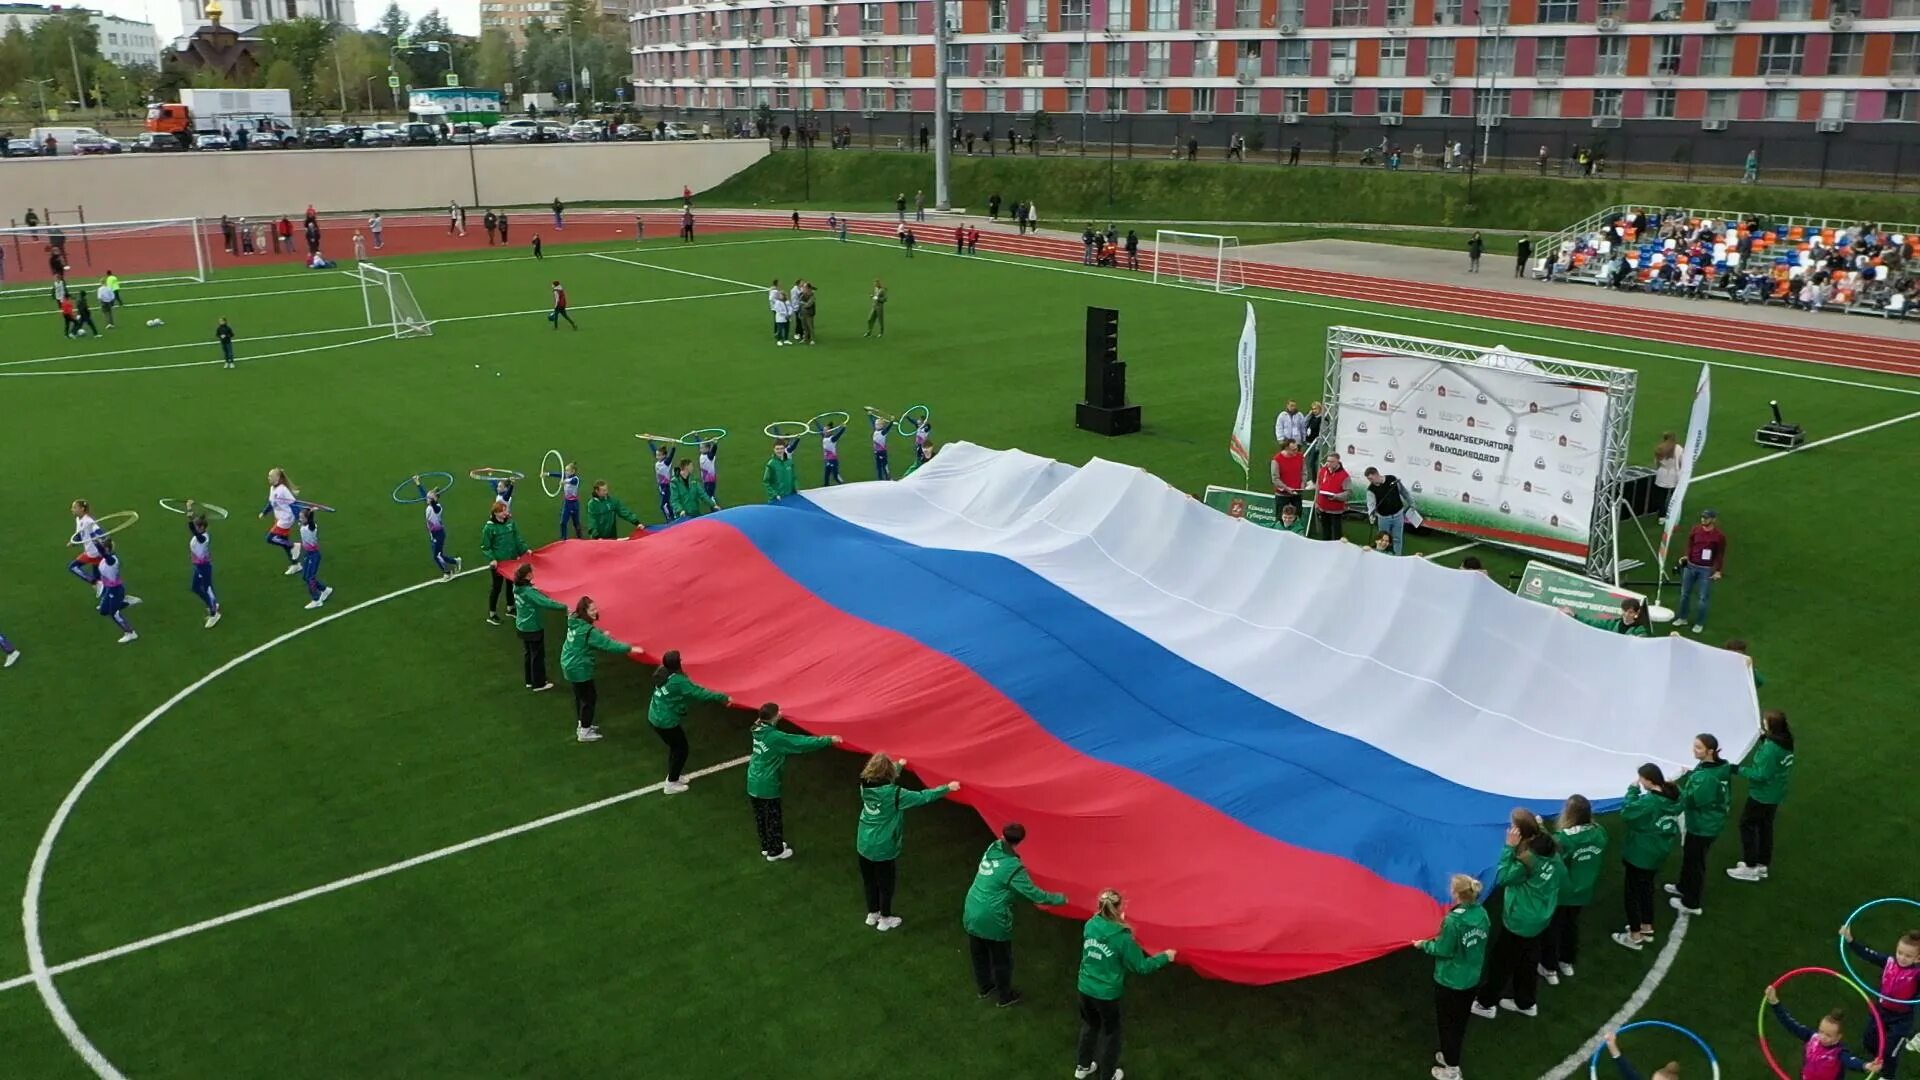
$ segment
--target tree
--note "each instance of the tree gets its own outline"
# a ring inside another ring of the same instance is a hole
[[[441,41],[451,41],[453,35],[452,28],[436,6],[424,13],[414,25],[413,36],[418,41],[434,40]]]
[[[76,64],[83,73],[98,56],[98,33],[85,12],[68,11],[38,23],[28,35],[33,69],[37,72],[44,72],[55,79],[62,100],[84,101],[87,88],[74,85]]]
[[[310,108],[316,95],[317,75],[324,61],[328,61],[333,39],[333,29],[320,20],[310,17],[265,25],[256,31],[270,47],[273,60],[267,71],[276,73],[268,77],[266,86],[290,88],[297,104]],[[275,76],[286,78],[286,82],[275,81]]]
[[[397,2],[391,2],[375,25],[375,29],[391,42],[407,35],[410,22],[409,18]]]
[[[473,85],[490,88],[499,88],[514,80],[516,73],[514,52],[510,36],[503,28],[495,27],[483,31],[472,53],[466,76]]]

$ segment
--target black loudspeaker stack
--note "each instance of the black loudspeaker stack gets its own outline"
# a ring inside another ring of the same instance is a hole
[[[1137,433],[1141,426],[1141,406],[1128,404],[1126,398],[1126,364],[1118,359],[1118,310],[1090,307],[1087,309],[1084,399],[1076,407],[1076,427],[1110,436]]]

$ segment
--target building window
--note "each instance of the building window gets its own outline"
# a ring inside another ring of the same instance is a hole
[[[1351,78],[1355,71],[1355,42],[1350,39],[1336,39],[1329,42],[1329,73],[1336,77],[1343,75]]]
[[[1145,77],[1151,79],[1165,78],[1168,72],[1170,49],[1170,43],[1166,41],[1154,41],[1146,43],[1146,64]]]
[[[1760,75],[1798,75],[1801,70],[1804,48],[1804,36],[1796,34],[1771,34],[1762,36],[1760,59]]]
[[[1331,25],[1336,27],[1347,26],[1365,26],[1368,21],[1368,0],[1333,0]]]
[[[1067,74],[1068,78],[1087,79],[1089,72],[1088,56],[1089,48],[1088,43],[1080,42],[1075,42],[1067,45]]]
[[[1508,23],[1510,15],[1510,0],[1482,0],[1478,8],[1478,23],[1484,26],[1503,26]]]
[[[989,44],[984,47],[983,69],[982,74],[986,77],[1003,77],[1005,73],[1005,50],[1002,44]]]
[[[1197,114],[1207,115],[1215,113],[1217,96],[1215,88],[1207,87],[1201,87],[1194,90],[1192,111]]]
[[[1130,46],[1122,41],[1106,44],[1106,59],[1105,66],[1109,75],[1117,77],[1126,77],[1130,74],[1129,51]]]
[[[1235,27],[1246,29],[1259,28],[1260,0],[1235,0]]]
[[[1436,0],[1434,11],[1434,21],[1436,25],[1460,25],[1463,21],[1464,0]],[[1437,115],[1450,115],[1443,113]]]
[[[1283,76],[1308,76],[1311,72],[1311,41],[1290,38],[1279,42],[1279,56],[1277,74]]]
[[[1025,26],[1037,30],[1044,31],[1047,27],[1047,21],[1046,0],[1026,0],[1026,9]]]
[[[1827,74],[1837,76],[1853,76],[1861,74],[1864,45],[1864,35],[1856,33],[1831,34]]]
[[[1145,92],[1145,101],[1146,111],[1150,113],[1165,113],[1167,109],[1168,94],[1164,88],[1147,88]]]
[[[1290,25],[1298,27],[1304,24],[1304,0],[1279,0],[1276,9],[1276,22],[1280,25]]]
[[[985,111],[997,113],[1005,111],[1005,89],[995,87],[985,90]]]
[[[1725,77],[1731,74],[1735,38],[1726,36],[1709,36],[1701,39],[1701,50],[1698,73],[1702,76]]]
[[[753,76],[764,79],[769,75],[769,58],[768,53],[772,50],[762,49],[750,50]],[[671,55],[668,62],[672,63]]]
[[[1675,35],[1664,35],[1653,38],[1652,73],[1657,76],[1671,76],[1679,74],[1682,54],[1682,38]]]
[[[1920,17],[1920,0],[1893,0],[1890,14],[1894,17]]]
[[[1709,0],[1707,14],[1709,18],[1714,20],[1727,19],[1741,22],[1748,17],[1749,0]]]
[[[839,78],[844,76],[845,60],[845,49],[840,47],[829,47],[824,50],[823,57],[823,75],[827,78]]]
[[[1409,27],[1412,21],[1411,0],[1387,0],[1386,7],[1386,25],[1390,27]]]
[[[1260,91],[1253,89],[1242,88],[1236,91],[1235,100],[1235,112],[1244,115],[1256,115],[1259,111]]]
[[[892,46],[892,59],[889,73],[893,75],[903,77],[908,75],[911,71],[911,47],[906,45]]]
[[[1490,119],[1509,116],[1511,109],[1511,92],[1506,89],[1485,89],[1474,92],[1476,122],[1484,123]]]
[[[918,0],[908,0],[898,5],[898,29],[901,34],[912,35],[919,33],[918,21],[919,11],[919,5]]]
[[[1890,75],[1912,77],[1920,74],[1920,33],[1901,33],[1894,35],[1890,66]]]
[[[789,52],[786,48],[767,49],[772,55],[772,78],[783,79],[789,77]]]
[[[1192,7],[1192,28],[1196,30],[1213,30],[1217,28],[1217,18],[1215,0],[1190,0]]]
[[[1382,77],[1400,78],[1406,76],[1407,50],[1407,41],[1403,38],[1389,38],[1380,40],[1379,68],[1377,73]]]
[[[1810,19],[1812,15],[1812,0],[1779,0],[1776,18],[1782,21],[1793,21]]]
[[[1025,77],[1030,78],[1039,78],[1045,75],[1044,69],[1043,46],[1038,43],[1022,45],[1022,64]]]
[[[1821,119],[1849,121],[1855,119],[1857,104],[1857,91],[1828,91],[1823,94]]]
[[[1645,117],[1652,119],[1672,119],[1676,117],[1677,99],[1677,91],[1670,89],[1657,89],[1647,95],[1645,106]]]
[[[737,39],[744,37],[744,30],[743,13],[737,10],[728,11],[728,28],[727,37]]]
[[[1621,117],[1623,93],[1620,89],[1600,89],[1593,92],[1592,115],[1598,117]]]
[[[1308,89],[1301,87],[1291,87],[1284,90],[1283,112],[1287,114],[1300,115],[1308,112],[1309,98]]]
[[[945,65],[945,73],[950,76],[958,75],[963,76],[967,74],[967,47],[963,45],[950,45],[946,45]]]
[[[1538,118],[1559,118],[1561,113],[1561,90],[1535,90],[1531,97],[1531,116]]]
[[[839,20],[839,5],[828,5],[823,10],[822,34],[826,36],[836,36],[840,35]]]
[[[1107,28],[1113,30],[1126,30],[1130,28],[1131,24],[1130,14],[1131,0],[1108,0],[1107,9]]]
[[[1451,91],[1441,90],[1426,93],[1424,100],[1423,115],[1431,117],[1444,117],[1453,115],[1452,109],[1453,97]]]
[[[1567,39],[1560,37],[1543,37],[1536,40],[1536,58],[1535,67],[1536,75],[1542,77],[1562,77],[1565,73],[1567,46]]]
[[[1384,115],[1401,115],[1403,111],[1404,98],[1402,88],[1383,88],[1377,91],[1377,113]]]
[[[1730,121],[1737,118],[1737,107],[1738,95],[1736,91],[1726,90],[1711,90],[1707,92],[1704,116],[1707,119]]]
[[[1090,0],[1061,0],[1060,13],[1060,28],[1064,31],[1083,31],[1089,28],[1090,12]]]
[[[1430,74],[1443,74],[1450,77],[1455,74],[1455,39],[1428,39],[1427,69]]]
[[[990,33],[1005,33],[1008,28],[1008,9],[1010,0],[987,0],[987,28]]]
[[[884,26],[883,4],[870,2],[861,4],[860,23],[860,30],[862,35],[872,36],[882,34]]]
[[[882,47],[872,46],[860,48],[861,64],[861,73],[863,77],[872,78],[882,77],[886,74],[885,65],[885,51]]]
[[[1920,121],[1920,91],[1889,91],[1886,96],[1883,118],[1888,121],[1911,122]]]
[[[1607,36],[1598,39],[1595,69],[1596,76],[1623,76],[1625,72],[1628,39],[1618,36]]]
[[[1192,75],[1197,78],[1213,78],[1218,76],[1218,40],[1203,40],[1195,43]]]
[[[1578,0],[1540,0],[1537,21],[1541,23],[1574,23],[1578,17]]]
[[[1327,99],[1328,103],[1327,113],[1334,115],[1350,115],[1353,111],[1354,94],[1352,88],[1338,87],[1328,91]]]
[[[1070,113],[1086,113],[1089,107],[1088,92],[1084,86],[1068,88],[1067,108]]]
[[[1148,0],[1148,29],[1157,30],[1171,30],[1177,28],[1178,0]]]
[[[1764,108],[1765,114],[1764,118],[1772,120],[1792,120],[1797,118],[1798,98],[1798,91],[1773,90],[1766,92]]]

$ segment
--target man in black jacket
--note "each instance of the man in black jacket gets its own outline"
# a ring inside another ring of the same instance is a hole
[[[1367,503],[1369,519],[1378,533],[1383,533],[1390,537],[1392,554],[1401,555],[1403,534],[1410,505],[1406,491],[1397,477],[1390,475],[1383,476],[1377,468],[1369,467],[1363,473],[1367,488]]]
[[[1524,237],[1519,240],[1516,249],[1516,255],[1515,278],[1524,278],[1532,253],[1532,245],[1530,239]]]

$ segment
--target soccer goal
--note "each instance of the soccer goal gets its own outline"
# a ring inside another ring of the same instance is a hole
[[[50,212],[51,220],[28,226],[15,219],[0,229],[0,295],[43,292],[56,275],[56,264],[71,284],[113,275],[126,283],[205,282],[208,276],[207,227],[195,218],[113,222],[65,220],[65,212]]]
[[[1152,273],[1155,284],[1165,281],[1188,284],[1221,292],[1237,291],[1245,288],[1244,265],[1239,252],[1239,241],[1235,236],[1168,230],[1156,230]]]
[[[367,326],[389,328],[393,337],[432,335],[432,326],[422,310],[404,274],[382,268],[362,259],[350,274],[359,280]]]

